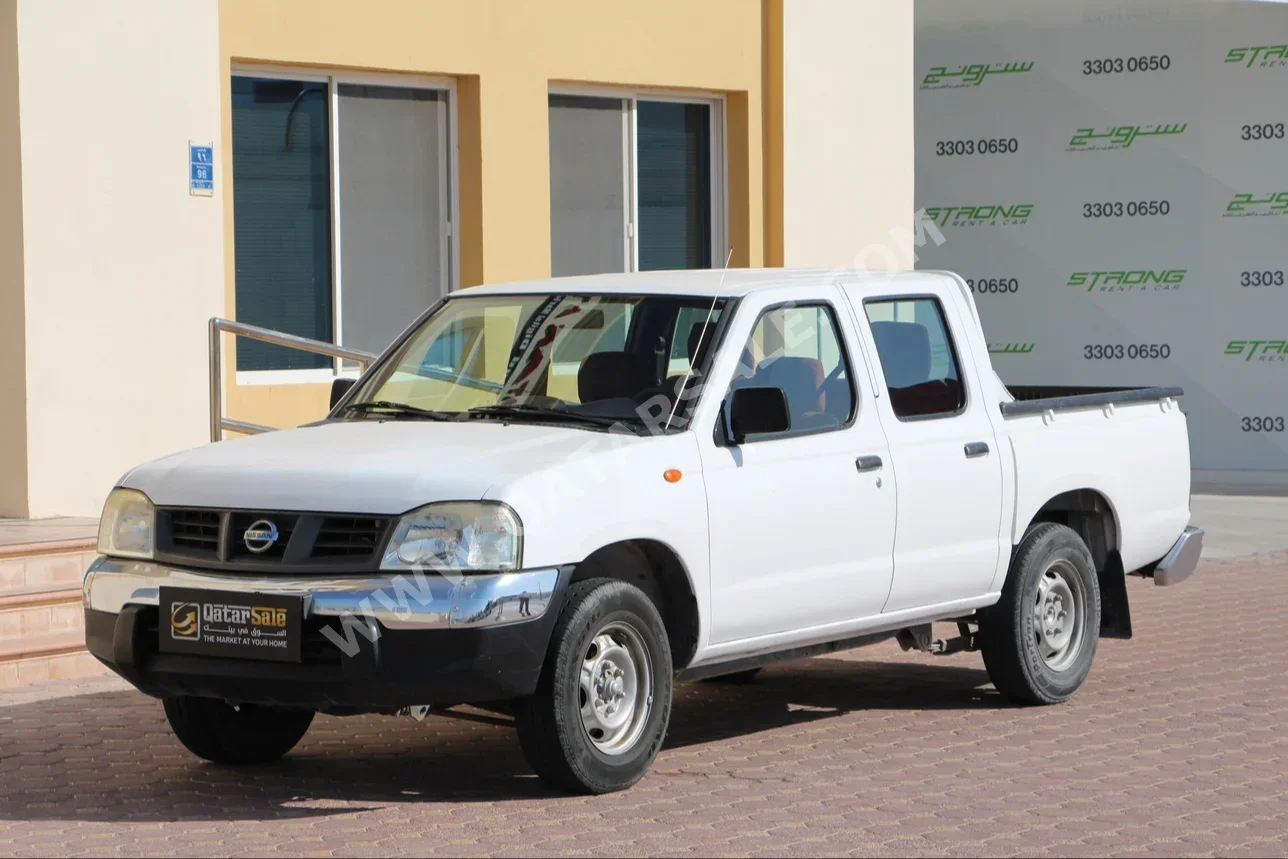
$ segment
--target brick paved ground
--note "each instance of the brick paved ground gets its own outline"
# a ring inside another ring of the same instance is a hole
[[[977,655],[913,658],[891,644],[771,669],[750,688],[705,684],[681,686],[667,746],[650,776],[630,792],[597,799],[551,795],[528,773],[510,730],[492,724],[435,718],[424,724],[389,718],[320,718],[297,751],[281,764],[246,772],[217,768],[192,759],[168,733],[159,703],[102,681],[50,699],[48,690],[0,699],[0,854],[323,854],[374,856],[409,854],[656,855],[1288,855],[1288,553],[1235,563],[1206,563],[1195,581],[1167,590],[1133,578],[1130,592],[1138,636],[1132,642],[1104,641],[1088,684],[1070,704],[1052,708],[1009,707],[992,691]]]

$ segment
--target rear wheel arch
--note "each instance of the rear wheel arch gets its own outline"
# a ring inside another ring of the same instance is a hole
[[[1016,547],[1032,529],[1042,523],[1060,524],[1070,528],[1082,539],[1091,555],[1097,575],[1101,598],[1101,637],[1130,638],[1132,633],[1124,570],[1120,554],[1121,534],[1118,514],[1110,498],[1098,489],[1080,488],[1062,492],[1047,500],[1036,512],[1020,535]]]
[[[609,544],[596,550],[576,565],[570,583],[597,578],[615,579],[627,582],[639,588],[653,601],[664,622],[670,645],[674,669],[678,671],[686,667],[696,653],[700,627],[700,616],[692,581],[682,560],[672,547],[660,541],[649,539],[632,539]]]
[[[1118,551],[1120,547],[1120,532],[1117,512],[1106,494],[1096,489],[1082,488],[1062,492],[1052,497],[1040,506],[1018,537],[1017,544],[1037,523],[1048,522],[1065,525],[1075,531],[1083,539],[1091,553],[1098,570],[1106,566],[1110,554]]]

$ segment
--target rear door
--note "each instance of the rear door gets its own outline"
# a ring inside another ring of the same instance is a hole
[[[876,408],[886,432],[899,489],[899,507],[895,538],[893,583],[884,611],[889,612],[978,597],[988,592],[999,561],[998,535],[1002,516],[1002,452],[998,449],[983,393],[973,370],[956,295],[949,288],[928,283],[925,292],[914,295],[873,295],[871,288],[843,286],[866,333],[880,391]]]

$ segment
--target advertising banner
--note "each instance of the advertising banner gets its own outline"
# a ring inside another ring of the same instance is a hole
[[[972,284],[995,366],[1004,382],[1021,385],[1096,386],[1181,385],[1190,426],[1193,466],[1220,482],[1236,484],[1288,483],[1288,34],[1288,3],[1193,3],[1049,4],[919,0],[916,7],[916,205],[947,240],[920,248],[918,268],[955,270]]]

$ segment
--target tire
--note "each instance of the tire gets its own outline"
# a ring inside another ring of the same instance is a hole
[[[186,696],[165,698],[163,702],[165,712],[174,733],[186,748],[199,757],[218,764],[240,765],[268,763],[279,759],[293,748],[306,733],[314,717],[313,711],[276,709],[259,705],[245,704],[236,707],[221,700]]]
[[[1092,558],[1083,540],[1067,526],[1043,522],[1030,528],[1016,550],[1000,601],[982,612],[979,629],[980,647],[988,674],[998,691],[1014,702],[1025,704],[1053,704],[1067,700],[1079,689],[1090,671],[1099,638],[1101,608],[1098,579]]]
[[[547,784],[572,793],[599,794],[628,789],[645,775],[661,748],[669,722],[673,688],[672,660],[664,623],[652,601],[639,588],[622,581],[600,578],[573,583],[556,623],[535,694],[517,702],[515,715],[520,745],[530,765]]]
[[[763,670],[762,666],[727,674],[705,678],[703,682],[728,684],[735,685],[747,685],[753,683]]]

